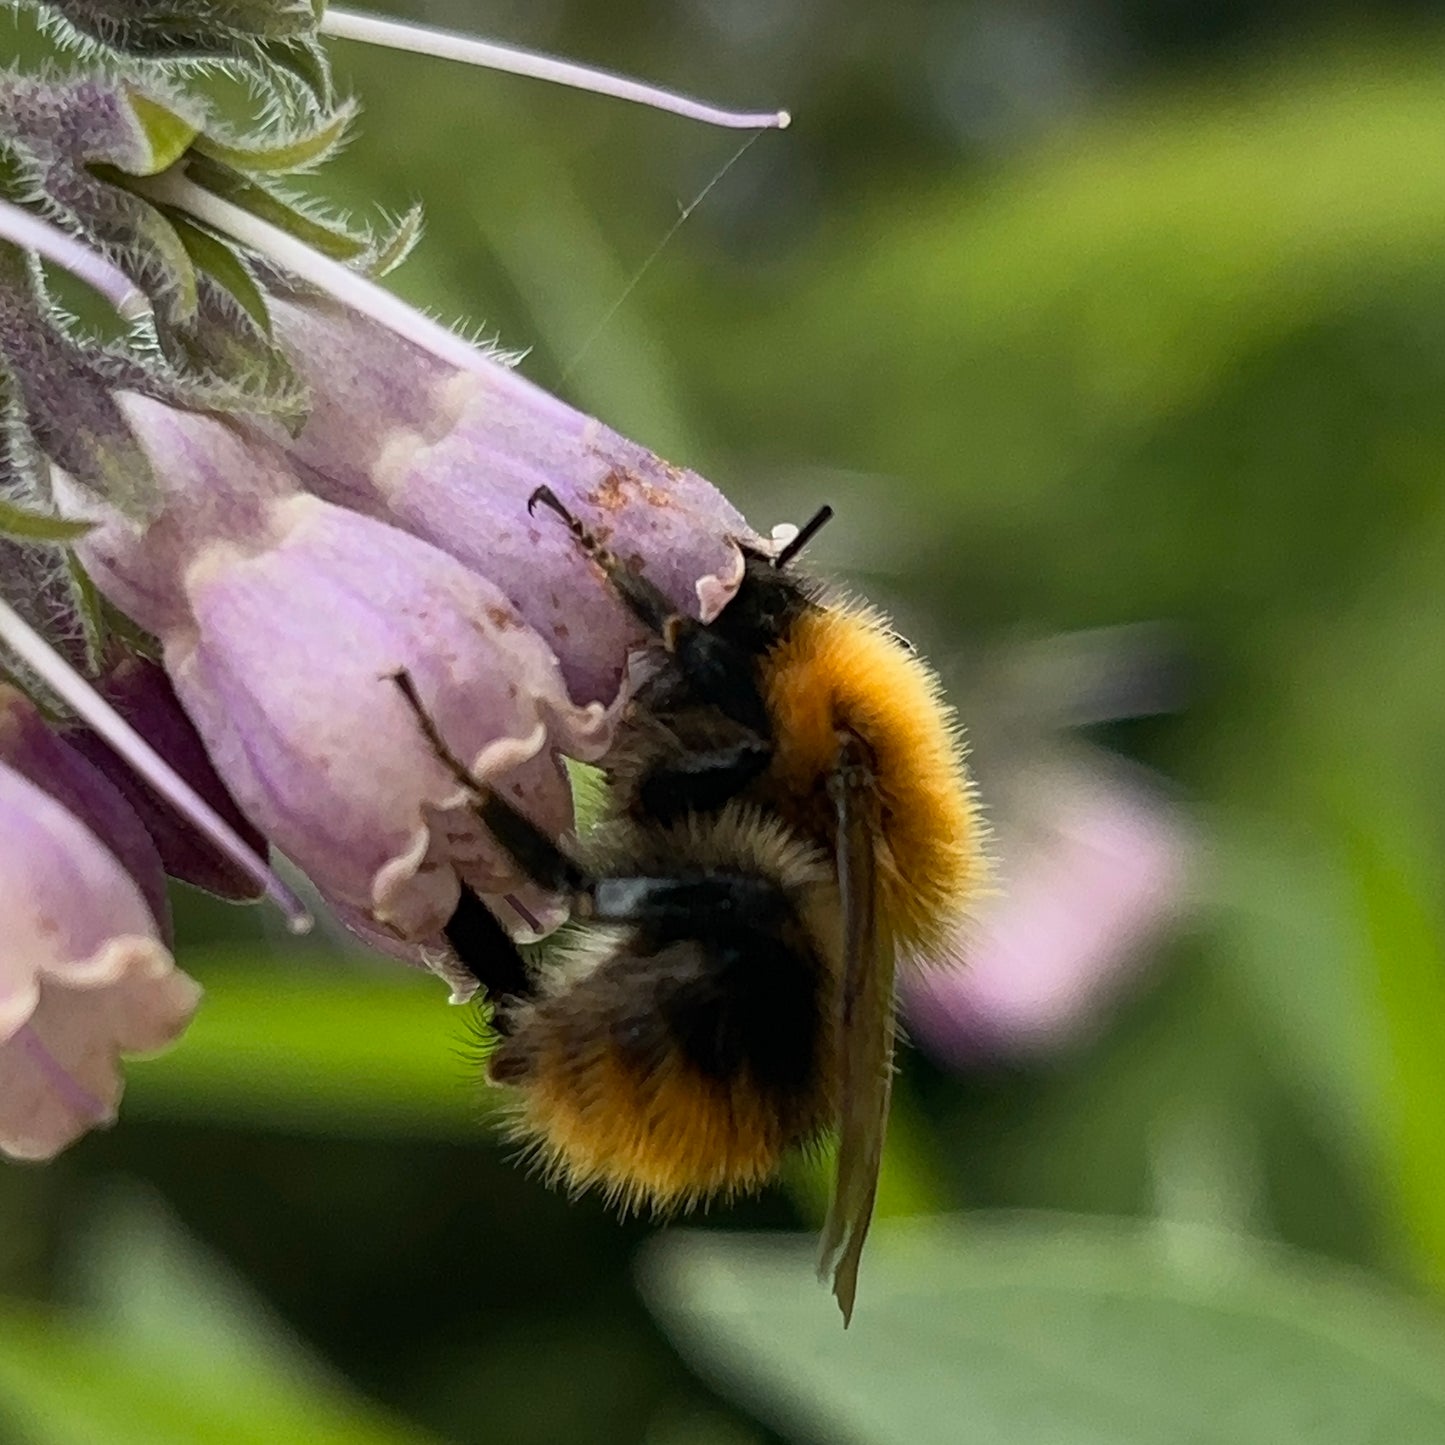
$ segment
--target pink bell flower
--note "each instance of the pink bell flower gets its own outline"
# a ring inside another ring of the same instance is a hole
[[[19,1159],[49,1159],[88,1130],[113,1123],[122,1092],[121,1061],[123,1055],[154,1052],[176,1041],[201,998],[198,986],[176,967],[141,888],[122,863],[74,813],[12,768],[0,764],[0,913],[7,922],[0,948],[0,1151]]]

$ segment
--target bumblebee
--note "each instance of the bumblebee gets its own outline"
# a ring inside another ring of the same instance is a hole
[[[837,1173],[818,1264],[848,1321],[877,1187],[893,1071],[895,961],[922,959],[942,943],[983,883],[982,832],[955,722],[932,671],[875,611],[832,599],[790,565],[832,512],[824,507],[776,557],[748,549],[739,590],[711,623],[679,614],[649,580],[620,561],[544,487],[528,503],[552,510],[652,638],[647,678],[631,699],[603,768],[609,788],[607,816],[571,852],[557,845],[498,794],[478,788],[480,818],[527,877],[571,900],[571,942],[534,970],[481,900],[465,894],[446,933],[461,962],[488,991],[499,1041],[489,1060],[489,1078],[518,1092],[516,1127],[553,1176],[578,1190],[596,1185],[625,1206],[681,1207],[762,1187],[788,1152],[837,1132]]]

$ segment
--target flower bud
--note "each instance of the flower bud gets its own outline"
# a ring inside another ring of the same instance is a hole
[[[67,808],[11,768],[0,763],[0,915],[7,921],[0,950],[0,1150],[18,1159],[49,1159],[89,1129],[113,1122],[122,1091],[121,1055],[161,1049],[179,1037],[199,1002],[200,988],[176,968],[139,886],[112,852]]]

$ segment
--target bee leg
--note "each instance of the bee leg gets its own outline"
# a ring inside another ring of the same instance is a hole
[[[485,902],[469,888],[463,885],[457,907],[444,929],[444,934],[458,961],[482,986],[489,1001],[494,1005],[492,1027],[499,1034],[509,1034],[508,1003],[528,999],[536,994],[536,982],[520,949]]]
[[[541,502],[562,519],[584,553],[600,568],[621,600],[676,660],[677,665],[699,696],[715,703],[729,716],[756,732],[767,733],[766,711],[759,692],[754,658],[743,648],[706,625],[678,611],[651,582],[631,570],[570,513],[548,486],[541,486],[528,498],[529,513]]]
[[[549,892],[563,894],[574,900],[587,893],[591,881],[588,874],[544,832],[492,790],[484,787],[479,789],[478,816],[520,871],[539,887]]]
[[[485,989],[488,999],[498,1006],[510,998],[529,998],[536,990],[524,958],[514,941],[486,903],[463,883],[456,909],[442,931],[458,961]],[[389,676],[417,717],[418,724],[436,754],[461,785],[480,797],[483,791],[464,764],[451,751],[424,705],[409,672],[403,669]],[[500,1033],[506,1032],[506,1013],[500,1006],[494,1011],[493,1026]]]
[[[644,577],[630,569],[566,508],[548,486],[536,488],[528,501],[528,512],[533,513],[538,502],[543,504],[565,523],[582,552],[603,572],[609,584],[623,602],[652,634],[663,638],[670,624],[676,622],[676,610],[665,596]]]
[[[478,785],[470,770],[450,749],[420,697],[410,673],[404,668],[384,678],[394,683],[413,712],[422,731],[437,757],[448,769],[462,786],[472,792],[477,792]]]
[[[592,917],[599,922],[637,925],[649,942],[657,945],[685,939],[702,939],[721,932],[756,935],[780,924],[790,910],[786,895],[774,881],[765,877],[720,870],[680,876],[611,876],[597,879],[588,889]]]

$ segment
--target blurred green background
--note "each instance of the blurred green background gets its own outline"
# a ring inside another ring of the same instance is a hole
[[[1439,5],[957,0],[662,0],[631,6],[429,3],[406,13],[604,64],[737,105],[791,107],[794,128],[758,139],[644,271],[648,257],[742,138],[534,83],[333,44],[338,80],[366,105],[358,139],[312,188],[366,214],[425,203],[427,238],[391,284],[410,299],[529,351],[526,372],[727,490],[763,529],[831,500],[841,513],[811,558],[895,609],[975,724],[975,759],[1007,839],[1020,777],[1054,748],[1045,705],[1022,725],[995,663],[1040,638],[1123,623],[1168,622],[1180,701],[1161,716],[1102,726],[1088,742],[1138,761],[1189,824],[1190,874],[1102,1024],[1046,1051],[987,1061],[913,1051],[903,1062],[884,1213],[957,1212],[946,1222],[880,1225],[849,1335],[812,1279],[808,1240],[738,1233],[815,1228],[816,1177],[671,1231],[551,1194],[508,1161],[466,1051],[466,1024],[433,983],[326,943],[295,945],[264,915],[181,897],[182,963],[208,987],[208,1005],[176,1053],[133,1069],[123,1124],[45,1169],[0,1168],[0,1438],[38,1445],[280,1441],[748,1445],[780,1440],[1038,1445],[1445,1441],[1445,395],[1445,13]]]

